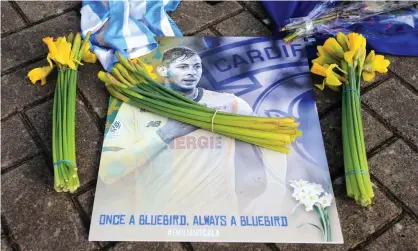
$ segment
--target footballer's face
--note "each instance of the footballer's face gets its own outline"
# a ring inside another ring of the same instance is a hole
[[[191,90],[195,88],[200,80],[202,73],[202,63],[200,57],[197,55],[193,55],[192,57],[185,59],[185,56],[180,57],[170,63],[166,67],[166,78],[168,82],[176,87],[176,89]]]

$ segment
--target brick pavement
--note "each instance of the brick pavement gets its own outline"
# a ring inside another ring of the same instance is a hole
[[[50,143],[52,85],[32,86],[25,77],[29,69],[46,63],[45,58],[47,51],[41,40],[45,36],[59,36],[79,29],[79,2],[2,2],[1,13],[2,54],[1,87],[2,109],[1,121],[2,145],[1,172],[2,176],[1,243],[3,250],[208,250],[409,250],[417,250],[418,220],[418,156],[418,112],[418,71],[417,58],[391,57],[390,72],[363,88],[362,104],[366,145],[376,194],[375,206],[369,209],[360,208],[346,197],[342,174],[342,164],[340,118],[340,98],[328,91],[316,91],[318,108],[340,216],[345,244],[328,246],[287,244],[195,243],[105,243],[88,242],[87,238],[95,190],[95,180],[100,153],[108,95],[94,76],[101,67],[97,65],[86,65],[80,73],[77,100],[77,143],[82,187],[75,195],[59,194],[52,190],[52,173]],[[254,36],[271,34],[267,16],[257,2],[229,2],[211,3],[186,1],[171,15],[185,35],[227,35]]]

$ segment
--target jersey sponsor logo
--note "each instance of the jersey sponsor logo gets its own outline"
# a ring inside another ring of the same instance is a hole
[[[115,120],[109,130],[111,133],[115,133],[116,132],[120,129],[122,125],[120,121],[116,120]]]
[[[150,121],[147,125],[146,127],[156,127],[160,126],[161,122],[162,121]]]
[[[177,138],[169,143],[169,147],[172,149],[221,149],[223,145],[223,141],[221,136],[198,136],[200,137],[185,135],[187,136],[182,136]]]

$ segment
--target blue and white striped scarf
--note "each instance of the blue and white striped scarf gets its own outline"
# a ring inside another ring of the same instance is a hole
[[[158,44],[154,38],[156,36],[182,36],[182,33],[172,19],[168,16],[167,12],[174,11],[178,6],[181,0],[129,0],[91,1],[83,0],[81,12],[81,29],[83,38],[89,30],[92,34],[90,40],[92,44],[91,50],[95,53],[105,70],[110,71],[113,64],[118,61],[115,55],[116,50],[124,56],[130,58],[138,57],[146,54],[157,48]]]

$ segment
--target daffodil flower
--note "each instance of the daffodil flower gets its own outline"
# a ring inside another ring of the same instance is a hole
[[[364,81],[368,82],[374,79],[375,77],[375,72],[384,73],[388,72],[388,66],[390,65],[390,61],[386,59],[385,59],[383,55],[375,55],[375,51],[373,50],[367,55],[363,69],[362,76]]]
[[[331,54],[327,52],[323,46],[317,46],[318,54],[317,52],[318,58],[315,59],[311,61],[314,63],[317,63],[321,65],[328,64],[332,64],[337,63],[337,61]]]
[[[159,77],[155,74],[153,66],[151,64],[147,64],[142,62],[139,62],[142,67],[143,65],[143,67],[147,73],[148,77],[150,77],[150,78],[155,80]]]
[[[330,38],[326,40],[323,46],[327,52],[333,56],[335,58],[340,59],[344,58],[344,51],[342,47],[340,45],[335,38]]]
[[[54,42],[52,37],[45,37],[47,38],[43,38],[43,42],[47,44],[49,51],[48,56],[47,54],[47,59],[50,64],[51,68],[52,66],[52,60],[54,61],[61,66],[67,66],[74,70],[76,69],[73,56],[71,54],[71,48],[72,44],[68,42],[67,42],[65,37],[60,37]]]
[[[361,35],[357,33],[350,33],[348,36],[348,42],[349,40],[348,47],[349,51],[345,52],[344,54],[344,58],[346,62],[347,62],[349,66],[353,66],[358,59],[362,57],[362,55],[365,55],[366,49],[366,39]]]
[[[363,36],[357,33],[351,33],[347,35],[349,43],[348,46],[350,51],[358,51],[362,45],[362,38],[364,38]]]
[[[325,85],[336,91],[338,86],[342,85],[342,83],[347,81],[346,79],[333,71],[334,67],[340,70],[341,72],[345,73],[347,73],[340,68],[339,68],[337,64],[325,65],[322,66],[316,63],[314,63],[311,69],[311,72],[318,75],[325,77],[324,81],[323,81],[322,85],[314,85],[316,86],[321,90],[323,90]]]
[[[45,85],[46,83],[46,78],[50,73],[52,71],[53,67],[47,66],[43,67],[37,68],[31,70],[27,75],[27,76],[30,80],[32,84],[36,84],[36,82],[40,80],[41,81],[41,85]]]
[[[338,32],[337,34],[337,38],[336,38],[338,42],[342,48],[345,52],[349,50],[349,41],[346,35],[345,36],[342,32]]]
[[[97,57],[94,53],[89,50],[90,48],[90,43],[88,43],[87,46],[84,47],[82,54],[82,61],[89,63],[95,63],[97,61]]]

